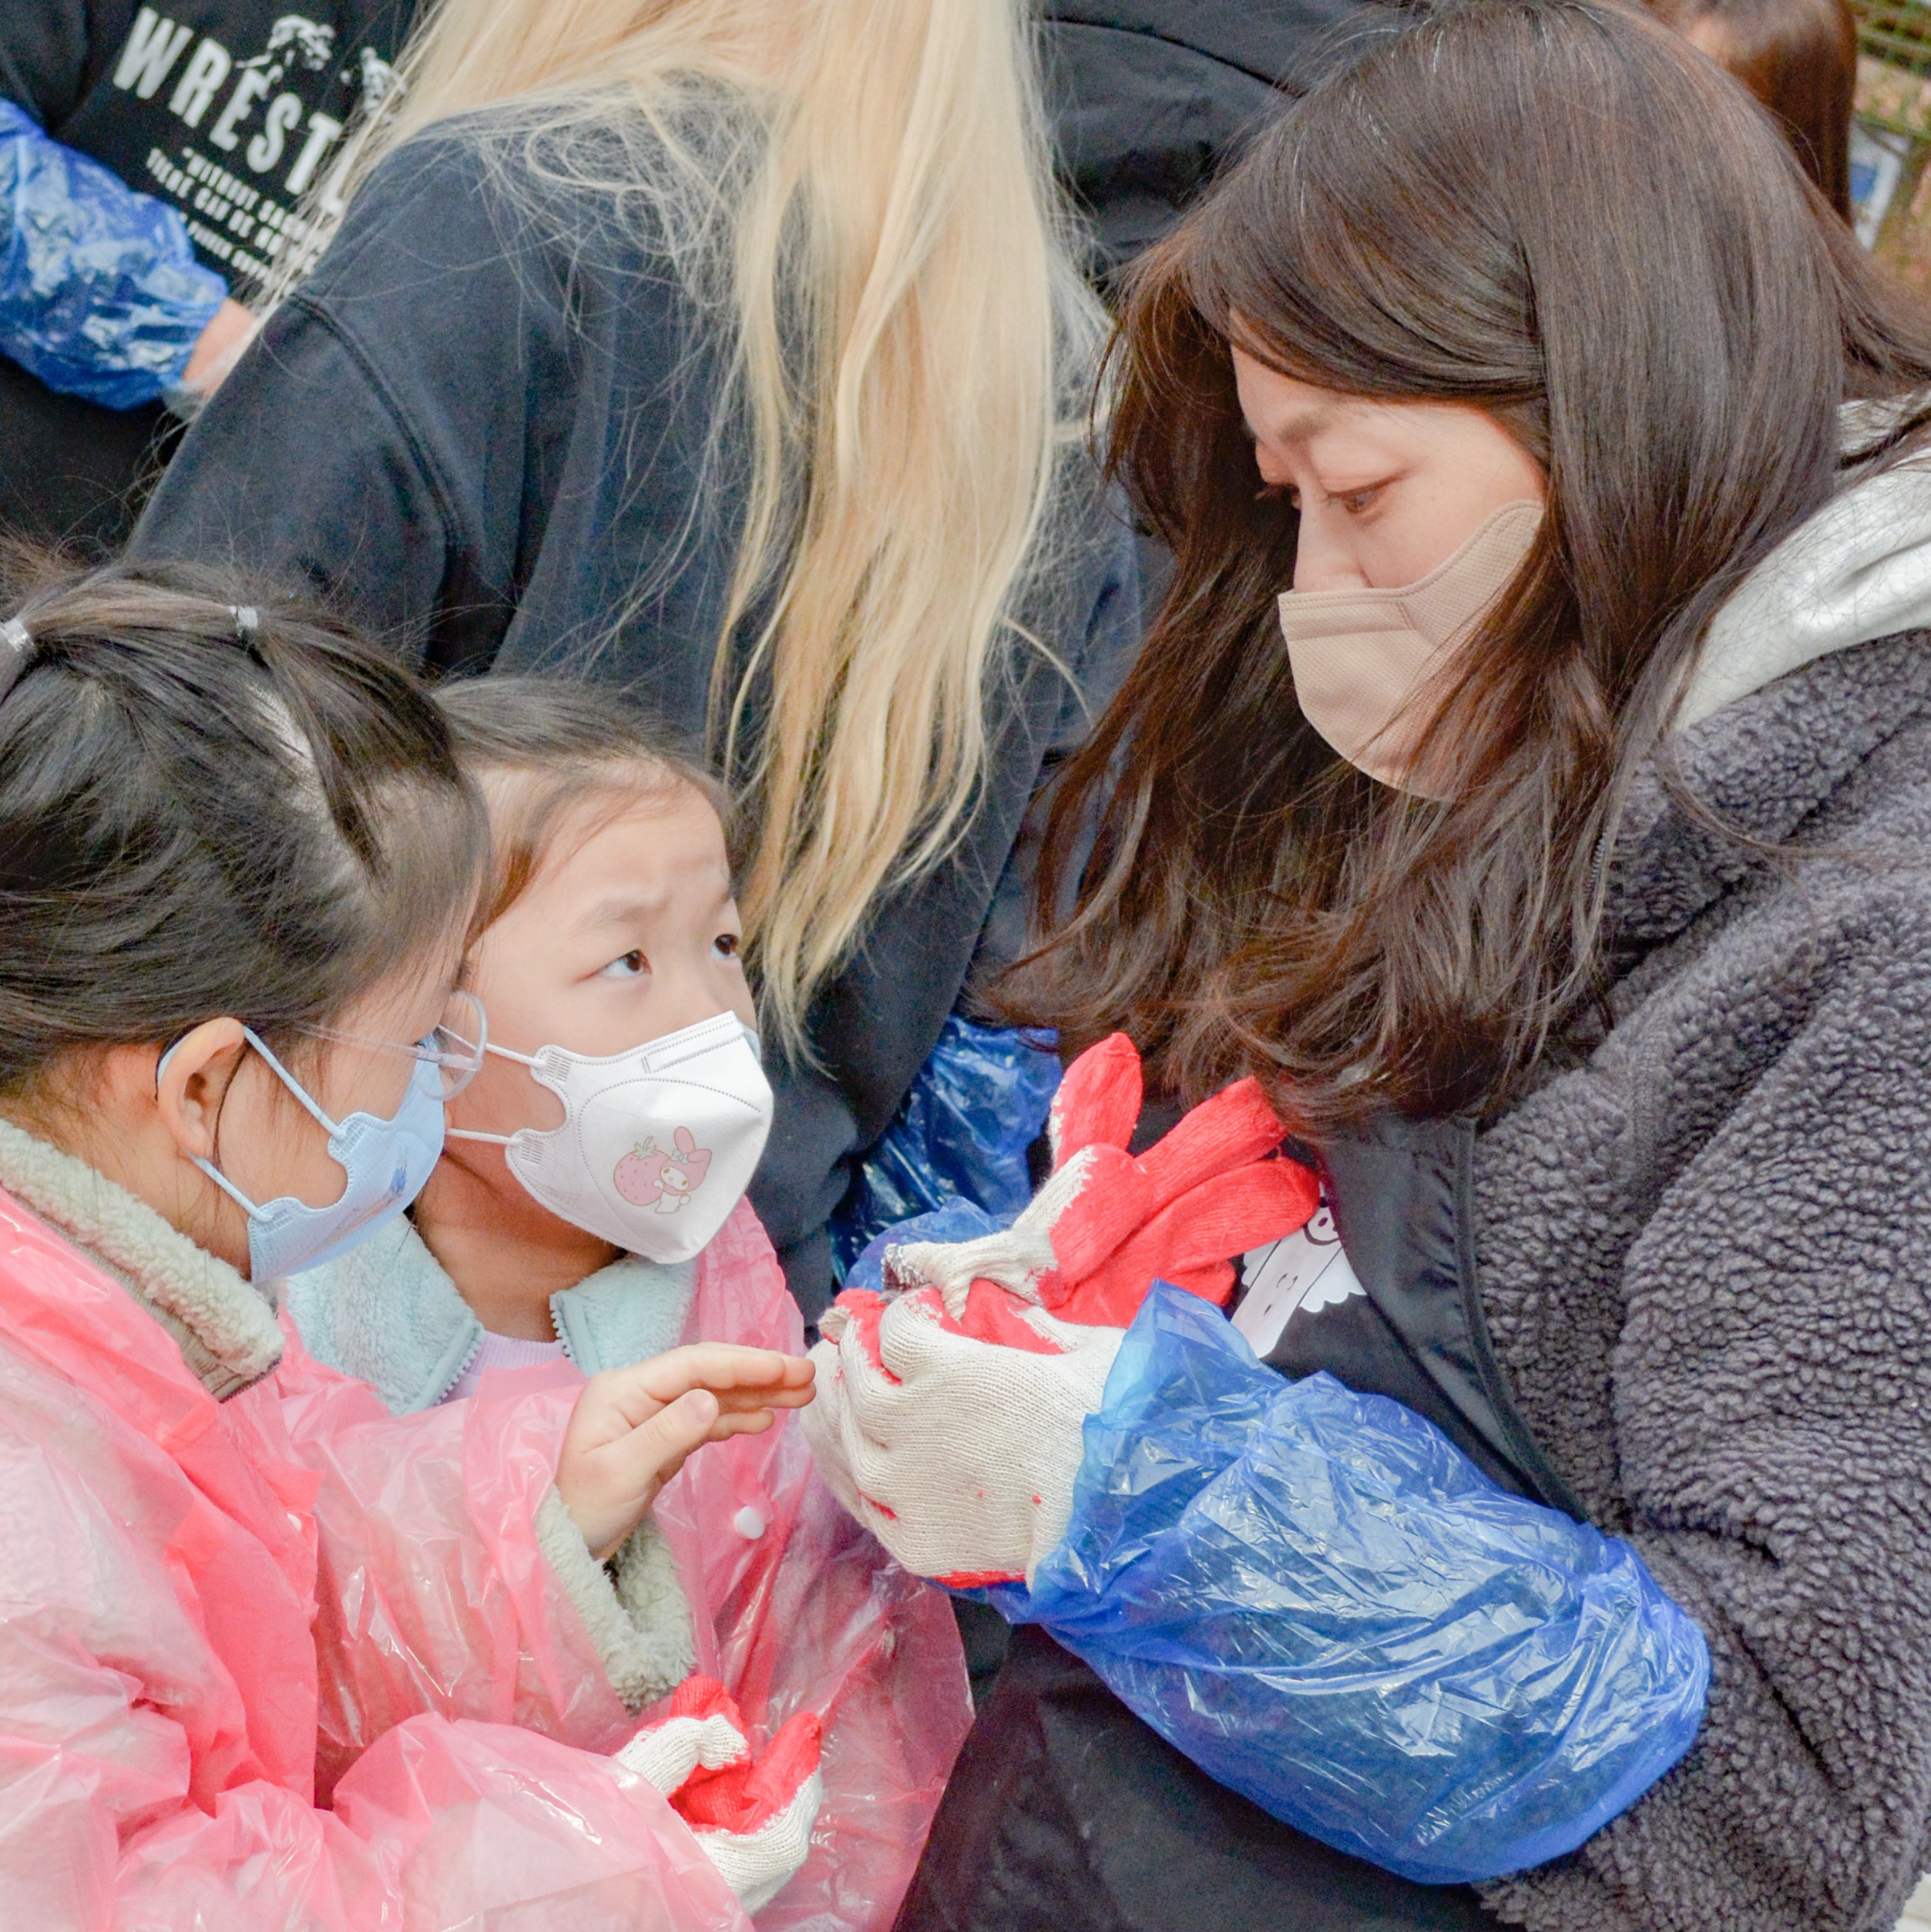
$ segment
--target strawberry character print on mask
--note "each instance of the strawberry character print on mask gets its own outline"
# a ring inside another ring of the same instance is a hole
[[[509,1170],[532,1197],[559,1217],[645,1258],[667,1263],[691,1258],[717,1234],[749,1184],[764,1147],[771,1121],[772,1092],[761,1067],[757,1036],[730,1010],[616,1055],[592,1057],[552,1043],[528,1056],[489,1041],[485,1050],[521,1063],[563,1100],[566,1119],[551,1130],[524,1128],[507,1136],[452,1128],[450,1137],[502,1144]]]
[[[613,1180],[619,1194],[636,1206],[653,1208],[659,1214],[674,1213],[683,1206],[703,1181],[712,1161],[711,1152],[698,1147],[689,1128],[680,1125],[673,1134],[673,1152],[657,1148],[653,1140],[647,1138],[618,1162]]]

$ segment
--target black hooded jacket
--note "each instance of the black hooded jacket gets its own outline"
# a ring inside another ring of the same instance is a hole
[[[1045,73],[1062,172],[1093,223],[1097,274],[1107,278],[1168,230],[1252,132],[1275,114],[1308,57],[1339,23],[1374,11],[1358,0],[1051,0],[1043,10]]]

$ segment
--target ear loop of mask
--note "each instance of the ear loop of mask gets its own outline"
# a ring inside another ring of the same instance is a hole
[[[341,1131],[251,1028],[243,1027],[244,1037],[299,1102],[333,1141]],[[192,1161],[237,1203],[250,1218],[257,1218],[264,1212],[210,1160],[198,1155],[189,1156]],[[156,1094],[169,1063],[180,1043],[177,1042],[166,1050],[156,1067]]]

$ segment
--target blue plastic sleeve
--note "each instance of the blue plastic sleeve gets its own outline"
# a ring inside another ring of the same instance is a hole
[[[150,402],[179,382],[200,334],[227,294],[222,277],[198,263],[180,213],[129,186],[109,170],[48,136],[18,106],[0,100],[0,348],[52,388],[119,409]]]
[[[1630,1544],[1497,1488],[1433,1426],[1393,1400],[1355,1393],[1326,1374],[1290,1383],[1262,1366],[1217,1309],[1159,1283],[1124,1341],[1098,1413],[1088,1420],[1071,1525],[1027,1591],[1016,1586],[982,1592],[1015,1621],[1037,1621],[1084,1659],[1137,1714],[1217,1780],[1321,1841],[1422,1883],[1474,1882],[1540,1864],[1572,1850],[1634,1802],[1690,1748],[1701,1722],[1710,1666],[1702,1632],[1659,1588]]]
[[[875,1235],[959,1200],[971,1202],[1005,1224],[1026,1205],[1032,1192],[1026,1151],[1043,1130],[1061,1071],[1050,1034],[982,1026],[955,1015],[949,1016],[935,1045],[891,1125],[861,1168],[857,1183],[838,1213],[835,1232],[838,1263],[846,1271]],[[962,1238],[922,1233],[911,1238]]]

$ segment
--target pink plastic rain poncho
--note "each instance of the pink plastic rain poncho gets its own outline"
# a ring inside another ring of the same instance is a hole
[[[110,1927],[155,1932],[401,1932],[460,1925],[503,1932],[744,1932],[745,1916],[687,1830],[652,1786],[607,1758],[636,1725],[611,1688],[579,1613],[538,1547],[534,1527],[577,1385],[538,1375],[495,1378],[474,1400],[392,1419],[371,1391],[315,1364],[292,1336],[276,1370],[222,1403],[189,1371],[172,1336],[102,1269],[0,1194],[0,1924],[35,1932]],[[841,1929],[888,1924],[967,1719],[962,1672],[945,1602],[897,1571],[811,1483],[798,1433],[786,1426],[700,1452],[658,1504],[697,1614],[698,1661],[737,1695],[756,1737],[804,1703],[827,1712],[824,1806],[808,1865],[759,1924]],[[797,1321],[762,1234],[746,1209],[715,1244],[701,1276],[693,1323],[710,1337],[798,1343]],[[761,1537],[729,1527],[746,1507],[765,1516]]]

